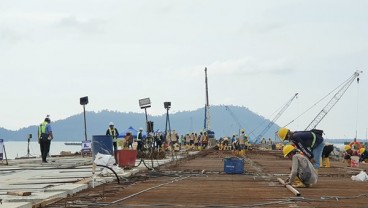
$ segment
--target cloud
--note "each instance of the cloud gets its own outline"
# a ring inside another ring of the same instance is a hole
[[[78,18],[74,16],[68,16],[60,19],[55,25],[59,28],[66,29],[70,29],[82,32],[83,33],[93,34],[94,33],[102,33],[103,29],[102,24],[103,26],[104,21],[100,19],[84,19]]]
[[[15,31],[7,29],[1,29],[0,27],[0,43],[4,43],[15,44],[18,42],[22,39],[20,34],[19,34]]]
[[[215,61],[207,66],[196,66],[189,68],[185,68],[181,69],[181,75],[186,76],[201,76],[205,67],[209,68],[212,75],[217,76],[246,76],[253,75],[251,76],[264,75],[282,75],[287,74],[294,73],[295,69],[293,62],[293,60],[287,59],[264,60],[264,59],[249,57],[244,58],[227,60],[223,61]]]

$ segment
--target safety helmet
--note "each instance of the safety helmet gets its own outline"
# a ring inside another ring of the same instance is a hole
[[[243,133],[246,131],[243,129],[240,131]]]
[[[359,152],[361,153],[359,154],[363,154],[365,152],[365,148],[360,148]]]
[[[282,128],[278,131],[278,135],[283,142],[286,138],[287,134],[289,131],[290,130],[286,128]]]
[[[346,151],[351,149],[351,146],[349,145],[345,145],[344,150],[345,148],[345,152]]]
[[[114,126],[114,124],[115,123],[111,122],[110,121],[109,126]]]
[[[139,131],[143,131],[143,128],[139,128]]]
[[[284,146],[283,149],[283,153],[284,157],[287,157],[288,154],[296,148],[294,146],[289,144],[289,145]]]

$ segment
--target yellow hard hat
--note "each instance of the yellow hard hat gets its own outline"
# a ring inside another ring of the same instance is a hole
[[[287,157],[288,154],[296,148],[292,145],[287,145],[283,147],[283,151],[284,157]]]
[[[286,136],[289,131],[290,130],[286,128],[282,128],[278,131],[278,135],[281,139],[283,142],[285,140]]]
[[[359,154],[363,154],[365,152],[365,148],[360,148],[359,152],[361,153]]]
[[[243,129],[240,131],[243,133],[246,131]]]
[[[345,145],[344,150],[345,148],[345,152],[346,151],[351,149],[351,146],[349,145]]]

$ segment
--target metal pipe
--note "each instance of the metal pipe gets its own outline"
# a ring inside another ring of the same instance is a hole
[[[277,178],[278,181],[288,189],[295,195],[297,196],[301,196],[300,192],[299,192],[294,188],[290,185],[286,184],[285,183],[283,179],[279,178]]]

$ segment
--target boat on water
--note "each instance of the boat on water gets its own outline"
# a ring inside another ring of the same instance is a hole
[[[82,142],[67,142],[63,143],[66,145],[70,145],[81,146],[82,144]]]

